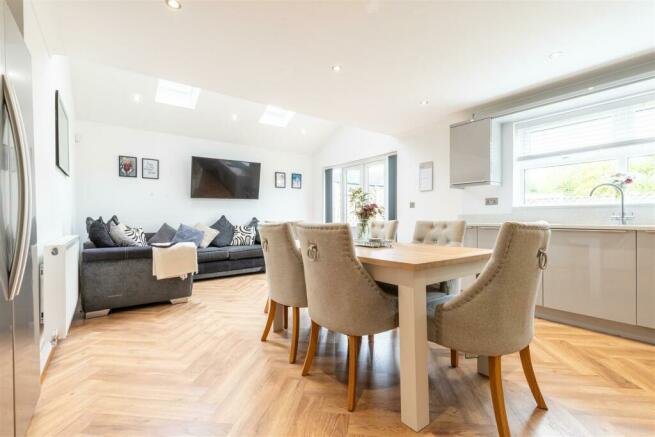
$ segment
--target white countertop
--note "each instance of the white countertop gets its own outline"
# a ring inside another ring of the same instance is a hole
[[[655,225],[638,225],[602,224],[598,225],[592,224],[559,224],[549,223],[551,229],[570,229],[593,230],[614,230],[637,231],[642,231],[655,232]],[[467,223],[467,227],[499,227],[501,223]]]

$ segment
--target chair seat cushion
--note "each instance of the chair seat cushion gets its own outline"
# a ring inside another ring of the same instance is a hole
[[[250,245],[246,246],[230,246],[223,248],[229,252],[229,259],[233,260],[254,258],[263,257],[263,253],[261,245]]]
[[[197,252],[197,258],[199,263],[227,260],[229,257],[229,252],[224,248],[211,246],[206,248],[199,248]]]

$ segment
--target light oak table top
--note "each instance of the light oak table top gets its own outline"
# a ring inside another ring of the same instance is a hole
[[[372,248],[356,246],[356,254],[361,263],[389,267],[405,270],[417,271],[450,265],[488,260],[493,252],[487,249],[463,247],[438,246],[434,245],[417,243],[393,243],[391,248]]]

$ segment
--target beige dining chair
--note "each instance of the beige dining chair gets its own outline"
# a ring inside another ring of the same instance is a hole
[[[297,352],[299,333],[299,309],[307,307],[307,298],[302,257],[295,243],[292,223],[282,223],[280,224],[262,224],[259,228],[266,269],[266,275],[269,288],[269,301],[268,316],[264,331],[260,341],[266,341],[278,307],[281,306],[286,317],[288,307],[292,307],[292,333],[289,362],[295,364]],[[285,329],[288,327],[285,319]]]
[[[372,238],[377,238],[389,241],[395,241],[397,237],[398,220],[391,220],[387,221],[374,221],[371,223],[370,236]]]
[[[398,298],[384,292],[376,283],[356,257],[350,230],[347,224],[323,224],[319,225],[301,224],[296,226],[296,233],[300,242],[307,288],[308,312],[312,321],[309,345],[302,372],[303,376],[309,373],[315,353],[319,330],[323,327],[348,336],[348,410],[353,412],[356,402],[357,367],[357,350],[362,336],[380,333],[398,327]]]
[[[466,222],[462,220],[455,221],[417,221],[416,223],[412,242],[417,243],[432,244],[442,246],[451,246],[462,247],[466,228]],[[461,279],[454,279],[437,284],[430,285],[427,290],[432,293],[437,292],[448,294],[459,291],[461,287]]]
[[[547,262],[547,251],[550,235],[549,225],[544,222],[523,224],[506,222],[502,225],[490,260],[483,271],[471,286],[445,302],[430,302],[427,306],[429,340],[451,349],[451,366],[457,367],[458,351],[488,357],[491,396],[499,435],[503,437],[510,435],[505,407],[501,376],[501,357],[518,351],[528,384],[539,408],[548,409],[537,383],[531,361],[529,345],[534,335],[534,314],[538,285]]]

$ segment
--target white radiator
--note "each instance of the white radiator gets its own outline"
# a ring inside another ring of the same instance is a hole
[[[50,340],[61,339],[66,337],[76,309],[79,293],[78,289],[79,279],[79,238],[75,234],[61,238],[45,246],[43,252],[43,317],[44,331],[45,338]]]

